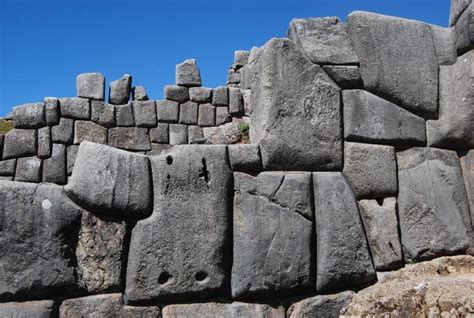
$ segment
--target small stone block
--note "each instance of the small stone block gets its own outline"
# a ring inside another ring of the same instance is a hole
[[[149,100],[149,98],[144,87],[142,86],[136,86],[132,88],[132,97],[133,101],[144,101]]]
[[[36,130],[28,129],[14,129],[5,134],[4,136],[3,155],[2,159],[8,159],[22,157],[33,156],[37,154],[37,149]]]
[[[198,121],[198,125],[201,126],[207,126],[207,127],[211,126],[215,126],[215,107],[210,104],[201,104],[199,106]]]
[[[194,87],[189,89],[189,96],[191,101],[193,102],[202,103],[206,103],[211,102],[212,93],[212,89],[211,88],[201,87]]]
[[[202,128],[198,126],[188,126],[188,140],[189,144],[194,144],[203,139],[204,137]]]
[[[62,185],[67,183],[67,178],[66,155],[66,145],[53,143],[52,154],[50,158],[43,161],[43,182],[49,182],[58,184]]]
[[[215,118],[216,116],[215,122],[216,120],[216,126],[222,125],[224,124],[232,121],[232,117],[230,115],[227,107],[216,107],[215,113],[216,111]]]
[[[13,128],[39,128],[45,126],[45,110],[44,103],[30,103],[19,106],[13,107]]]
[[[180,86],[190,87],[201,86],[202,83],[199,69],[197,68],[196,63],[194,59],[188,59],[181,63],[176,66],[176,84]]]
[[[226,86],[222,86],[214,88],[212,96],[213,96],[212,100],[212,104],[215,106],[228,106],[229,102],[228,94],[228,90]]]
[[[72,173],[76,158],[79,147],[78,145],[72,145],[67,147],[67,174],[69,177]]]
[[[262,167],[259,146],[251,144],[236,144],[228,146],[229,158],[232,171],[251,172],[257,172],[261,171]]]
[[[82,98],[63,98],[59,99],[61,115],[63,117],[75,119],[90,119],[90,104],[88,99]]]
[[[115,110],[115,106],[101,101],[91,100],[91,120],[100,125],[108,128],[116,126]]]
[[[52,147],[51,134],[51,127],[44,127],[40,129],[38,129],[38,154],[37,154],[39,158],[43,159],[47,158],[51,156]]]
[[[158,127],[150,129],[150,136],[151,142],[156,143],[161,143],[165,144],[169,143],[169,124],[165,123],[158,123]]]
[[[53,126],[59,124],[59,120],[60,116],[59,111],[59,102],[57,98],[51,97],[47,97],[44,99],[45,105],[45,117],[46,125],[51,126]]]
[[[134,116],[133,114],[132,103],[127,103],[129,104],[121,105],[116,105],[116,122],[117,126],[122,127],[127,127],[134,126],[135,124]]]
[[[160,101],[156,101],[156,107],[158,122],[163,122],[174,123],[178,122],[179,110],[179,103],[174,101],[164,100],[158,100]]]
[[[55,143],[71,144],[73,143],[74,133],[74,120],[67,118],[61,118],[59,124],[60,125],[54,126],[52,128],[52,141]]]
[[[87,140],[93,142],[103,144],[107,144],[107,130],[108,129],[89,121],[75,121],[74,140],[74,144],[79,144],[83,141]]]
[[[164,87],[164,95],[165,99],[175,101],[182,103],[188,101],[190,97],[189,94],[189,88],[181,86],[173,85],[168,85]]]
[[[129,74],[124,74],[121,78],[115,81],[110,82],[109,93],[109,103],[116,105],[119,105],[128,103],[130,95],[132,82],[132,78]]]
[[[243,96],[240,89],[238,88],[229,88],[229,112],[232,116],[236,116],[243,115],[244,113],[244,101]]]
[[[196,125],[198,120],[198,104],[194,102],[189,101],[182,104],[180,105],[179,122],[181,124]]]

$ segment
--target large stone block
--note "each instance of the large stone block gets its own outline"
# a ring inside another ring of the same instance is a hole
[[[173,85],[166,85],[164,88],[164,95],[165,99],[180,102],[178,103],[183,103],[189,100],[190,96],[189,95],[189,88],[181,86]]]
[[[233,260],[232,275],[231,282],[233,299],[252,298],[279,298],[284,296],[310,293],[313,287],[313,268],[311,253],[311,245],[313,230],[312,222],[313,218],[311,196],[311,172],[264,172],[255,177],[240,173],[234,173],[234,183],[235,193],[234,197]]]
[[[104,100],[105,90],[105,78],[102,74],[98,73],[84,73],[78,75],[76,79],[77,96],[80,97],[95,99],[100,100]]]
[[[329,295],[320,295],[304,299],[294,304],[288,309],[287,316],[289,318],[300,318],[321,317],[325,317],[329,318],[334,317],[340,317],[340,313],[343,308],[350,303],[355,294],[353,291],[346,291],[337,294]]]
[[[399,189],[398,204],[401,239],[404,255],[406,260],[418,261],[465,251],[470,243],[469,232],[471,228],[468,203],[459,161],[456,152],[431,148],[413,148],[397,153]]]
[[[386,96],[410,111],[424,117],[435,117],[437,110],[438,102],[438,63],[431,29],[428,24],[416,21],[364,12],[353,12],[348,16],[347,29],[356,52],[360,60],[360,69],[365,89]]]
[[[158,100],[160,101],[156,101],[156,110],[158,122],[163,122],[174,123],[178,122],[179,112],[179,103],[174,101],[166,100]]]
[[[341,289],[346,289],[351,286],[363,285],[373,282],[376,278],[363,227],[361,223],[356,198],[341,172],[313,172],[313,180],[316,234],[316,288],[318,292],[323,292]]]
[[[468,198],[469,205],[471,218],[471,223],[474,228],[474,150],[471,150],[465,154],[460,158],[460,162],[465,186]]]
[[[123,217],[140,218],[146,217],[150,214],[152,205],[150,168],[148,158],[143,155],[137,154],[90,142],[84,142],[80,145],[70,182],[65,187],[66,192],[75,202],[89,210],[99,214]]]
[[[128,75],[129,74],[124,74],[120,79],[110,82],[109,91],[109,103],[117,105],[128,104],[131,91],[132,83],[132,76]]]
[[[465,149],[474,148],[474,89],[474,50],[459,57],[455,65],[440,67],[440,81],[439,120],[427,120],[427,137],[428,145],[437,147],[455,149]]]
[[[402,146],[424,144],[426,140],[425,129],[425,121],[421,118],[383,99],[363,90],[343,90],[344,118],[344,135],[346,140],[351,141],[375,143],[398,146]]]
[[[290,23],[287,34],[288,38],[297,44],[307,55],[312,62],[318,64],[355,64],[359,62],[358,58],[352,46],[344,25],[337,17],[327,17],[324,18],[293,19]]]
[[[212,90],[211,88],[201,87],[193,87],[189,89],[189,93],[190,99],[192,102],[201,103],[207,103],[211,102],[212,94]]]
[[[134,113],[135,123],[137,127],[156,127],[157,123],[156,111],[155,102],[153,101],[132,101],[133,109]]]
[[[81,121],[77,120],[79,121],[75,121],[74,138],[74,144],[79,144],[84,141],[89,141],[102,144],[107,144],[108,133],[107,128],[101,126],[90,121]]]
[[[81,119],[90,120],[90,100],[83,98],[59,98],[61,116],[63,117],[75,119]]]
[[[33,182],[37,183],[41,182],[42,164],[42,160],[36,157],[31,157],[21,158],[17,159],[17,164],[15,174],[15,181],[29,182]]]
[[[198,104],[190,101],[180,104],[179,121],[180,124],[195,125],[198,123]]]
[[[4,303],[0,304],[0,312],[4,318],[53,318],[55,309],[54,301],[50,300],[45,300],[41,301],[17,302]]]
[[[52,146],[51,132],[51,128],[49,127],[44,127],[40,129],[39,128],[37,134],[38,134],[37,138],[38,142],[38,151],[37,153],[39,158],[43,159],[47,158],[51,156]]]
[[[72,144],[74,139],[74,121],[73,119],[65,118],[61,118],[59,122],[59,125],[54,126],[51,128],[52,140],[53,142],[58,143],[68,144]]]
[[[138,151],[147,151],[151,149],[150,140],[148,129],[144,128],[126,127],[117,127],[109,129],[108,142],[109,146],[110,146],[127,150]]]
[[[3,156],[2,155],[3,160],[8,159],[21,157],[32,156],[37,154],[37,149],[36,130],[28,129],[13,129],[4,135]]]
[[[363,84],[361,76],[359,66],[346,65],[342,66],[336,65],[328,65],[323,67],[324,71],[335,81],[340,88],[345,89],[352,89],[363,88]]]
[[[449,25],[450,27],[454,26],[461,15],[469,5],[472,1],[473,0],[451,0],[450,14]]]
[[[0,277],[0,296],[2,300],[17,299],[45,298],[54,295],[66,296],[72,292],[75,283],[74,260],[74,248],[80,224],[81,209],[70,201],[59,186],[42,184],[38,185],[26,183],[2,181],[0,185],[0,201],[2,205],[0,216],[2,220],[2,231],[0,231],[0,266],[2,275]]]
[[[45,121],[45,108],[44,103],[29,103],[31,104],[26,104],[19,106],[13,107],[13,128],[39,128],[45,126],[46,122]]]
[[[435,50],[439,65],[450,65],[455,63],[457,59],[457,53],[455,43],[456,38],[455,35],[455,28],[445,28],[433,25],[430,25],[431,31],[432,33]]]
[[[216,107],[215,112],[215,125],[218,126],[232,121],[232,117],[230,116],[229,111],[227,107]]]
[[[176,84],[180,86],[191,87],[197,86],[201,86],[201,77],[200,72],[196,65],[195,59],[188,59],[181,63],[176,66]]]
[[[115,106],[101,101],[91,100],[91,120],[100,125],[108,128],[116,126]]]
[[[44,98],[45,106],[45,121],[46,125],[51,126],[59,124],[60,114],[59,106],[59,102],[57,98],[53,97],[46,97]]]
[[[474,5],[472,2],[460,16],[455,26],[455,41],[456,49],[459,55],[460,55],[474,48]]]
[[[263,47],[258,59],[258,78],[252,82],[252,113],[250,129],[250,141],[260,145],[264,170],[337,170],[342,168],[342,128],[340,102],[340,90],[324,72],[319,66],[312,64],[292,41],[285,39],[272,39]]]
[[[66,153],[66,146],[62,144],[58,144],[54,143],[52,146],[52,152],[51,157],[43,161],[43,182],[49,182],[58,184],[62,185],[67,183],[67,176]]]
[[[261,165],[261,161],[260,152],[258,145],[246,144],[237,144],[233,145],[228,146],[229,159],[231,167],[233,171],[252,172],[258,172],[262,169]]]
[[[127,103],[129,104],[121,105],[117,105],[115,106],[116,110],[116,122],[117,126],[122,127],[127,127],[134,126],[135,124],[134,116],[131,102]]]
[[[229,168],[225,146],[183,145],[175,146],[161,155],[150,157],[153,174],[154,210],[150,218],[139,221],[133,229],[127,267],[127,278],[125,294],[127,302],[133,303],[155,299],[161,301],[190,300],[224,293],[229,269],[228,265],[230,211],[232,190],[231,185],[232,176]]]
[[[264,318],[284,318],[285,314],[284,307],[280,306],[275,306],[237,302],[231,303],[199,303],[193,304],[171,305],[165,306],[162,313],[164,318],[200,317],[214,317],[237,318],[245,317]]]
[[[215,109],[217,108],[210,104],[201,104],[200,106],[199,104],[198,119],[198,125],[201,126],[214,126],[215,124]]]
[[[212,105],[217,106],[226,106],[230,103],[229,102],[228,88],[224,86],[220,86],[213,89],[212,100]]]

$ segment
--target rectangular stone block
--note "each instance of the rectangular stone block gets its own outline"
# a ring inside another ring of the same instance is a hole
[[[212,105],[217,106],[228,106],[229,103],[228,88],[224,86],[220,86],[213,89],[212,98]]]
[[[17,164],[15,174],[15,181],[30,182],[38,183],[41,182],[42,166],[42,160],[36,157],[28,157],[22,158],[17,159]]]
[[[179,103],[174,101],[164,100],[158,100],[160,101],[156,101],[156,109],[158,122],[163,122],[174,123],[178,122],[179,112]]]
[[[236,116],[243,115],[244,113],[244,101],[243,96],[240,89],[238,88],[229,88],[229,112],[232,116]]]
[[[233,171],[237,171],[254,173],[262,170],[262,166],[261,162],[260,151],[258,145],[246,144],[237,144],[233,145],[228,146],[229,159],[231,167]]]
[[[0,176],[13,176],[15,175],[16,161],[18,159],[9,159],[11,160],[6,160],[0,161]]]
[[[91,120],[96,123],[107,128],[114,127],[116,124],[115,110],[115,106],[101,101],[91,100]]]
[[[38,157],[42,159],[43,159],[47,158],[51,156],[52,141],[51,136],[51,127],[44,127],[40,129],[38,129]]]
[[[162,314],[164,318],[200,317],[250,317],[273,318],[285,318],[285,314],[284,307],[280,306],[275,306],[237,302],[233,302],[231,303],[200,303],[192,304],[170,305],[164,306]]]
[[[132,105],[134,113],[135,123],[137,127],[156,127],[157,123],[155,101],[133,101]]]
[[[90,100],[83,98],[60,98],[59,100],[61,115],[62,117],[76,119],[86,119],[86,120],[90,119]]]
[[[57,184],[62,185],[67,183],[67,178],[66,155],[66,146],[62,144],[53,143],[52,149],[52,153],[51,157],[43,161],[43,182],[48,182]]]
[[[57,98],[53,97],[46,97],[45,99],[44,97],[45,107],[45,119],[46,125],[51,126],[53,126],[59,124],[60,115],[59,106],[59,102]]]
[[[127,103],[129,104],[121,105],[117,105],[115,106],[116,112],[116,125],[120,127],[128,127],[135,126],[134,113],[133,115],[132,103]]]
[[[84,73],[78,75],[76,79],[77,96],[80,97],[89,98],[93,99],[104,100],[105,90],[105,78],[102,74],[98,73]]]
[[[357,66],[345,65],[347,66],[333,65],[327,65],[323,67],[324,71],[337,83],[340,88],[345,89],[358,89],[363,88],[363,84],[361,76],[359,67]]]
[[[128,74],[124,74],[120,79],[110,82],[109,89],[109,103],[116,105],[126,104],[129,100],[130,95],[132,87],[132,77]]]
[[[13,318],[17,317],[24,318],[47,318],[54,317],[54,312],[55,310],[54,305],[54,301],[50,300],[45,300],[41,301],[15,302],[4,303],[0,304],[0,311],[3,317]]]
[[[198,126],[188,126],[188,140],[189,144],[199,143],[204,137],[202,128]]]
[[[169,143],[172,145],[187,144],[188,142],[188,126],[180,124],[170,124],[169,127]]]
[[[155,143],[159,143],[168,144],[169,142],[169,124],[165,123],[158,123],[157,127],[155,128],[150,129],[150,136],[151,142]]]
[[[190,99],[192,102],[201,103],[210,103],[212,99],[212,90],[211,88],[203,87],[193,87],[189,89],[189,93]]]
[[[107,128],[101,126],[90,121],[83,121],[77,120],[75,121],[74,138],[74,144],[79,144],[85,140],[97,143],[103,144],[107,144],[108,132]]]
[[[215,118],[216,126],[222,125],[224,124],[232,121],[232,117],[230,115],[227,107],[216,107],[215,112]]]
[[[179,122],[181,124],[193,125],[196,125],[198,121],[198,104],[194,102],[188,101],[180,105]]]
[[[201,86],[202,83],[201,80],[200,72],[198,68],[194,59],[188,59],[177,65],[176,66],[175,74],[176,76],[176,84],[180,86],[191,87]]]
[[[76,159],[79,146],[77,145],[72,145],[67,147],[67,159],[66,157],[67,163],[67,175],[69,176],[72,174]]]
[[[2,155],[3,160],[8,159],[22,157],[33,156],[37,154],[37,135],[36,130],[28,129],[13,129],[4,135],[3,156]]]
[[[74,139],[74,120],[67,118],[61,118],[59,124],[60,125],[54,126],[51,128],[52,140],[54,143],[71,144],[73,143]]]
[[[200,106],[199,104],[198,119],[198,125],[201,126],[215,126],[215,107],[210,104],[201,104]]]
[[[144,128],[122,127],[118,127],[109,129],[108,140],[108,145],[110,146],[127,150],[138,151],[146,151],[151,149],[150,140],[148,129]]]
[[[189,89],[190,88],[181,86],[173,85],[166,85],[164,88],[164,95],[165,99],[180,102],[178,103],[183,103],[189,100]]]
[[[31,128],[39,128],[45,126],[45,108],[44,103],[30,103],[19,106],[13,107],[13,127],[26,129]]]

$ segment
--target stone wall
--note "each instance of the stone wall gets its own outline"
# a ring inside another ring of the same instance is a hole
[[[359,290],[375,283],[379,273],[400,269],[407,264],[450,255],[474,254],[474,135],[474,31],[470,22],[474,7],[470,1],[453,1],[450,29],[415,21],[354,11],[343,24],[338,18],[295,19],[290,23],[287,39],[272,39],[260,48],[235,53],[235,62],[229,70],[227,86],[210,89],[201,87],[200,74],[193,59],[176,66],[176,85],[164,87],[165,100],[149,101],[142,86],[132,88],[130,75],[110,83],[109,103],[104,102],[104,77],[99,73],[80,74],[77,79],[77,98],[46,98],[44,102],[20,106],[13,109],[14,130],[0,137],[0,217],[0,311],[4,316],[77,317],[93,315],[127,317],[302,317],[306,314],[336,317]],[[241,143],[239,123],[250,123],[250,144]]]

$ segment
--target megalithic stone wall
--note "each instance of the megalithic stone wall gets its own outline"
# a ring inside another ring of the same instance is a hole
[[[202,317],[276,317],[337,316],[352,299],[354,292],[376,282],[378,272],[400,269],[407,264],[455,254],[474,254],[474,52],[473,5],[472,1],[452,1],[450,28],[443,28],[421,22],[363,12],[353,12],[344,24],[336,17],[292,20],[285,39],[272,39],[260,48],[236,52],[225,87],[204,88],[195,60],[187,60],[176,66],[176,84],[164,87],[164,100],[150,100],[143,86],[133,86],[130,74],[110,83],[108,102],[105,100],[105,77],[97,72],[77,76],[77,98],[49,98],[13,108],[13,130],[0,138],[0,317]],[[250,125],[249,142],[243,135]]]

